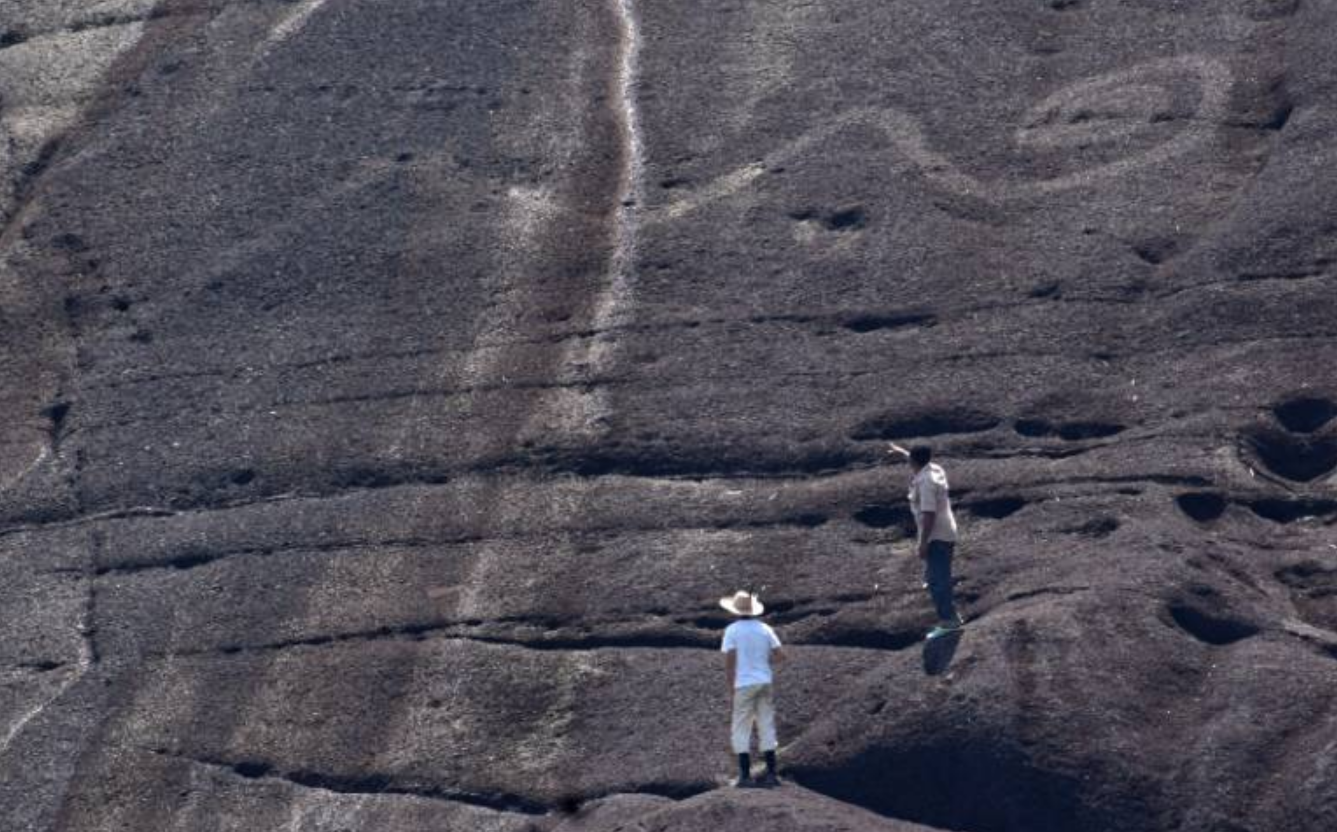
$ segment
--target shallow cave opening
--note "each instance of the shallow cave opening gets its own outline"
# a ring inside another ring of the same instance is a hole
[[[1299,500],[1277,499],[1260,499],[1248,503],[1249,509],[1259,517],[1282,524],[1294,522],[1308,518],[1323,517],[1337,513],[1337,502],[1330,500]]]
[[[1261,631],[1256,624],[1232,616],[1227,613],[1220,613],[1206,610],[1197,604],[1180,601],[1171,604],[1168,609],[1170,617],[1174,624],[1200,642],[1214,646],[1225,646],[1256,635]]]
[[[1208,492],[1194,492],[1179,495],[1176,499],[1176,504],[1183,513],[1195,522],[1204,523],[1215,520],[1222,516],[1226,510],[1228,503],[1222,495]]]
[[[908,649],[923,641],[924,628],[917,626],[900,629],[872,628],[857,625],[837,623],[823,629],[819,632],[808,637],[803,643],[815,645],[824,645],[874,650],[897,651]]]
[[[853,515],[854,520],[868,527],[880,529],[896,527],[908,535],[915,534],[915,521],[912,513],[906,506],[892,505],[867,505],[856,511]]]
[[[1299,397],[1273,407],[1273,412],[1277,419],[1287,430],[1297,433],[1312,433],[1325,425],[1337,415],[1337,405],[1328,400],[1316,397]]]
[[[864,210],[858,207],[854,207],[833,212],[823,219],[823,224],[832,231],[855,230],[862,228],[867,224],[867,216]]]
[[[1127,429],[1122,425],[1110,422],[1094,421],[1080,421],[1061,423],[1052,423],[1042,419],[1028,418],[1017,420],[1012,427],[1019,435],[1034,438],[1057,437],[1066,441],[1075,441],[1111,437]]]
[[[1007,496],[990,499],[974,501],[964,506],[973,516],[999,520],[1006,518],[1019,511],[1027,505],[1028,501],[1024,498],[1012,496]]]
[[[1301,482],[1312,481],[1337,469],[1337,440],[1284,434],[1271,430],[1261,430],[1249,437],[1249,443],[1260,462],[1270,471],[1289,480]]]
[[[1020,419],[1015,422],[1013,427],[1016,433],[1023,436],[1035,438],[1047,437],[1053,435],[1055,431],[1053,426],[1049,423],[1043,420],[1037,419]]]
[[[1014,832],[1018,830],[1085,830],[1089,832],[1154,828],[1154,811],[1145,792],[1132,784],[1120,795],[1098,793],[1110,787],[1087,773],[1043,765],[1019,740],[1006,736],[954,736],[946,732],[912,743],[876,744],[839,761],[822,765],[795,765],[790,768],[791,778],[804,787],[889,817],[938,829],[969,830],[973,832]]]
[[[1119,424],[1103,422],[1075,422],[1059,425],[1058,434],[1061,439],[1072,441],[1097,438],[1104,438],[1115,435],[1124,431],[1125,427]]]

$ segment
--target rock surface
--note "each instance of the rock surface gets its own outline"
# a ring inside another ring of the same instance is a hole
[[[110,0],[101,3],[0,1],[0,804],[0,828],[17,832],[144,830],[845,830],[1322,832],[1337,827],[1337,307],[1332,291],[1337,259],[1337,7],[1299,0],[1023,0],[1013,3],[579,0]],[[717,641],[725,619],[713,600],[744,585],[761,591],[794,655],[780,683],[783,790],[731,792]],[[963,531],[957,591],[972,622],[962,638],[928,648],[920,637],[931,616],[906,534],[905,470],[884,455],[884,440],[933,442],[952,478]]]

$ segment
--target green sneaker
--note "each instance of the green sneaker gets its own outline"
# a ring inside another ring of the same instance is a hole
[[[964,622],[959,621],[940,624],[934,627],[927,635],[927,640],[933,640],[952,633],[961,631],[964,626]]]

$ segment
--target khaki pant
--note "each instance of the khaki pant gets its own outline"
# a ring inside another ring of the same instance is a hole
[[[762,752],[775,750],[777,746],[772,684],[758,684],[735,689],[733,701],[732,722],[732,747],[735,754],[749,753],[752,726],[756,724],[759,737],[759,747]]]

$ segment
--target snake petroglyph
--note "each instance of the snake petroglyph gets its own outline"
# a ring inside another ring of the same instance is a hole
[[[988,181],[969,174],[935,149],[917,117],[892,107],[862,107],[848,110],[829,122],[813,128],[758,161],[739,167],[695,189],[694,193],[660,207],[641,221],[646,225],[674,220],[713,202],[733,196],[756,181],[764,172],[830,144],[853,127],[870,127],[884,132],[899,155],[910,161],[925,179],[941,189],[983,198],[997,203],[1104,183],[1186,154],[1203,143],[1226,115],[1232,75],[1225,63],[1207,56],[1189,55],[1157,60],[1076,82],[1049,95],[1023,113],[1011,139],[1018,149],[1033,151],[1063,151],[1101,143],[1130,142],[1143,130],[1170,119],[1176,85],[1190,81],[1198,95],[1191,113],[1172,116],[1185,125],[1164,141],[1137,149],[1129,155],[1049,178]]]

